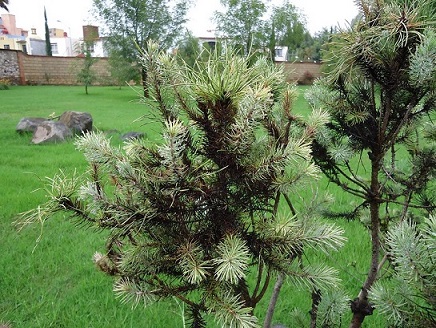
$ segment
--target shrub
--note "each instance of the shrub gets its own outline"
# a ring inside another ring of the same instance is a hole
[[[9,79],[5,78],[1,78],[0,81],[0,90],[8,90],[9,88],[10,83]]]
[[[314,78],[313,74],[306,70],[302,76],[298,79],[297,83],[300,85],[312,85],[314,81],[315,77]]]

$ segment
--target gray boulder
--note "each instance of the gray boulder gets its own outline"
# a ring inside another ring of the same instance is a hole
[[[120,136],[121,140],[126,141],[133,139],[137,139],[144,138],[145,136],[145,134],[140,132],[129,132]]]
[[[16,131],[20,133],[25,133],[29,132],[33,133],[38,128],[36,127],[46,121],[48,120],[44,118],[30,117],[25,117],[20,120],[16,127]]]
[[[64,123],[57,121],[45,121],[38,125],[33,135],[31,142],[35,144],[45,143],[52,142],[61,142],[68,138],[73,136],[71,129],[67,127]]]
[[[69,128],[70,128],[73,134],[80,134],[86,133],[92,131],[93,125],[93,121],[92,116],[88,113],[84,112],[70,111],[66,111],[60,116],[59,121],[65,124]]]

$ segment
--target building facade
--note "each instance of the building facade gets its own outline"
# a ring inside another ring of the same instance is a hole
[[[3,49],[19,50],[25,52],[23,53],[28,53],[28,46],[27,41],[28,35],[28,31],[16,27],[15,15],[9,14],[2,14],[0,17],[0,48]]]
[[[55,27],[49,29],[50,43],[53,56],[62,57],[72,57],[79,56],[84,53],[84,44],[86,43],[93,57],[106,57],[107,55],[103,46],[104,38],[99,37],[98,27],[88,25],[83,27],[83,38],[72,38],[64,29]],[[16,26],[16,22],[15,15],[11,14],[2,14],[0,20],[0,49],[13,50],[17,50],[29,55],[47,55],[45,39],[38,35],[36,28],[31,28],[30,32]]]

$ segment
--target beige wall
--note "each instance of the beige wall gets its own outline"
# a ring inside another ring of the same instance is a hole
[[[83,66],[84,58],[70,57],[59,57],[37,56],[32,56],[21,54],[22,60],[22,65],[24,72],[24,77],[26,84],[44,84],[67,85],[77,84],[77,74]],[[94,73],[98,77],[94,84],[106,85],[111,84],[109,73],[109,66],[106,58],[99,58],[93,65],[91,68]]]
[[[15,49],[15,40],[11,38],[10,38],[6,35],[1,35],[0,33],[0,49],[4,49],[8,47],[5,47],[5,45],[9,46],[9,49]]]
[[[8,70],[9,73],[3,73],[0,69],[0,78],[10,78],[13,82],[17,81],[20,85],[31,84],[69,85],[81,84],[77,82],[77,74],[83,66],[84,58],[74,57],[60,57],[38,56],[26,55],[20,51],[8,50],[0,50],[0,67],[4,67],[9,66],[14,67],[18,67],[18,70]],[[109,66],[107,58],[98,58],[91,68],[97,77],[97,80],[93,83],[96,85],[109,85],[113,84],[110,78]]]
[[[289,62],[281,63],[277,65],[284,65],[284,70],[287,80],[291,82],[296,82],[304,84],[310,77],[312,81],[317,78],[321,76],[321,63],[307,62],[294,62],[296,63]]]

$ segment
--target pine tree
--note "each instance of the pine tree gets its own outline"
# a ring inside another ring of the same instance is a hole
[[[143,140],[130,140],[122,149],[111,146],[109,140],[100,133],[89,133],[75,142],[90,164],[89,177],[66,177],[61,174],[52,179],[48,188],[50,200],[36,210],[23,214],[23,223],[47,219],[56,211],[66,211],[81,222],[86,222],[110,232],[104,254],[97,253],[94,260],[102,270],[117,277],[114,291],[123,300],[147,305],[163,298],[175,298],[187,304],[191,327],[204,327],[205,313],[211,313],[220,325],[232,327],[256,327],[258,320],[253,311],[266,292],[274,276],[279,272],[297,283],[302,283],[312,288],[337,284],[336,272],[323,265],[301,266],[298,259],[308,247],[328,252],[341,246],[344,240],[341,228],[320,222],[313,217],[300,217],[293,206],[290,194],[297,194],[304,184],[314,180],[319,172],[311,161],[310,144],[317,130],[329,118],[321,112],[316,112],[305,122],[291,111],[296,89],[286,83],[282,71],[265,58],[257,60],[253,66],[248,65],[251,60],[228,52],[212,55],[208,62],[199,61],[196,69],[180,64],[177,59],[159,51],[156,43],[149,43],[141,59],[147,70],[152,100],[147,102],[162,123],[162,141],[155,145]]]
[[[307,97],[314,107],[326,109],[330,112],[332,119],[313,145],[313,154],[316,162],[329,179],[348,193],[361,199],[360,205],[350,213],[342,213],[349,218],[361,218],[370,231],[372,244],[372,257],[367,276],[359,294],[351,304],[353,318],[350,327],[360,327],[365,317],[373,313],[374,305],[368,301],[368,293],[378,278],[384,264],[391,262],[389,254],[384,252],[386,246],[386,233],[393,224],[408,220],[417,221],[435,209],[434,189],[435,185],[436,152],[434,114],[436,106],[436,42],[434,13],[431,1],[414,2],[398,0],[359,1],[361,17],[350,30],[335,34],[329,46],[328,74],[316,84]]]

